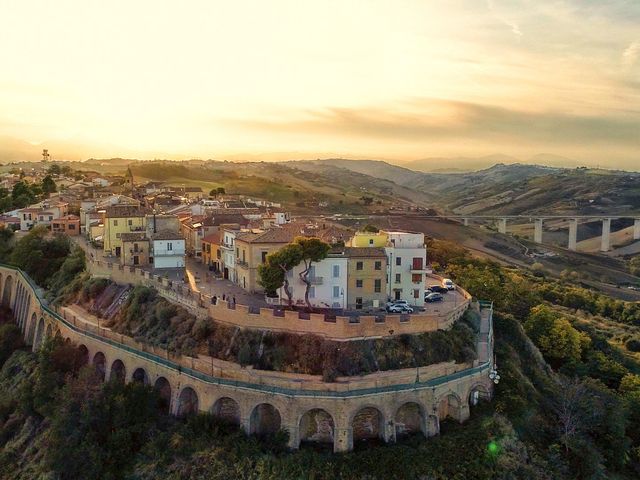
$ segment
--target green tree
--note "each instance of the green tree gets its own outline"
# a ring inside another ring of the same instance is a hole
[[[28,184],[22,181],[18,181],[13,187],[11,196],[13,201],[14,206],[18,208],[23,208],[35,201],[35,197],[31,189]]]
[[[50,175],[58,175],[61,173],[61,169],[60,165],[54,163],[50,165],[47,171]]]
[[[309,237],[298,237],[294,240],[294,244],[298,244],[301,247],[302,253],[301,259],[304,263],[304,268],[299,274],[300,279],[306,284],[305,293],[305,302],[310,309],[309,293],[312,282],[309,275],[314,262],[318,262],[327,257],[330,249],[330,245],[317,238]]]
[[[576,362],[580,360],[583,349],[589,345],[590,341],[587,335],[575,329],[566,318],[559,316],[548,307],[544,305],[540,305],[533,308],[524,326],[527,333],[531,339],[538,347],[548,361],[557,367],[567,362]]]
[[[51,280],[61,267],[70,251],[70,242],[68,238],[64,236],[58,235],[48,238],[48,230],[43,226],[36,226],[26,235],[16,242],[10,257],[10,262],[28,273],[38,285],[47,287]]]
[[[52,175],[48,175],[43,179],[42,184],[42,189],[45,194],[48,194],[53,193],[57,191],[57,188],[55,182],[51,176]]]
[[[367,224],[362,230],[363,232],[372,233],[378,233],[380,229],[374,225],[370,224]]]
[[[260,265],[258,271],[260,278],[260,283],[268,293],[275,293],[282,285],[288,300],[289,307],[293,304],[292,294],[287,276],[287,272],[301,262],[303,257],[303,253],[302,246],[296,242],[285,246],[267,257],[265,264]]]

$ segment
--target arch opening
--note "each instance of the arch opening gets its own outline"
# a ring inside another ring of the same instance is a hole
[[[358,443],[370,443],[378,441],[384,441],[384,416],[376,407],[365,407],[358,411],[352,421],[352,432],[354,445]]]
[[[97,352],[94,356],[93,361],[93,365],[100,379],[104,381],[106,377],[106,358],[103,352]]]
[[[85,345],[81,344],[77,347],[78,353],[78,362],[79,366],[83,366],[88,364],[89,362],[89,353],[88,349]]]
[[[326,410],[317,408],[307,411],[301,418],[299,428],[300,442],[304,443],[333,445],[334,439],[335,426],[333,418]]]
[[[160,399],[160,403],[159,408],[165,413],[170,413],[171,399],[171,387],[169,381],[164,377],[159,377],[156,381],[154,387],[157,391],[159,395]]]
[[[41,317],[39,321],[38,320],[38,325],[36,331],[34,342],[34,346],[37,350],[38,349],[40,348],[42,344],[44,339],[44,335],[45,325],[44,318]]]
[[[238,426],[240,425],[240,408],[238,403],[233,399],[229,397],[222,397],[215,402],[212,409],[212,414],[223,423]]]
[[[37,322],[37,317],[35,313],[36,312],[34,312],[31,317],[30,322],[29,320],[28,325],[25,336],[26,342],[27,343],[33,344]]]
[[[277,433],[281,427],[281,416],[277,408],[270,404],[266,403],[263,403],[256,406],[251,413],[250,422],[250,434],[260,436],[271,435]]]
[[[480,403],[485,402],[490,400],[490,393],[488,388],[485,385],[479,384],[472,387],[469,394],[469,406],[476,406]]]
[[[448,394],[442,398],[439,403],[438,414],[439,420],[442,421],[448,418],[451,418],[455,420],[460,421],[461,409],[461,403],[457,396],[453,394]]]
[[[2,298],[2,305],[6,307],[11,307],[10,303],[11,301],[11,293],[13,285],[13,277],[10,275],[8,275],[5,281]]]
[[[51,324],[48,324],[46,328],[46,332],[45,337],[48,338],[52,338],[53,329]]]
[[[110,375],[110,381],[115,381],[119,383],[125,383],[126,377],[126,369],[124,364],[121,360],[117,359],[112,363]]]
[[[146,372],[142,367],[135,369],[132,376],[132,381],[137,383],[141,383],[141,384],[145,385],[149,384],[148,377]]]
[[[192,415],[197,414],[199,406],[198,396],[194,389],[190,387],[185,387],[180,393],[177,407],[176,414],[179,418],[183,418]]]
[[[396,413],[394,420],[396,437],[397,439],[415,435],[418,434],[426,435],[425,428],[425,418],[423,412],[423,410],[419,404],[414,402],[407,402],[399,407]]]

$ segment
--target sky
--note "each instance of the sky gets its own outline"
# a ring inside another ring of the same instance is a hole
[[[615,168],[640,169],[640,1],[636,0],[399,0],[185,1],[0,0],[0,160],[37,159],[42,148],[48,148],[56,159],[80,159],[96,157],[255,159],[274,160],[334,157],[382,159],[399,162],[435,157],[479,156],[500,153],[526,159],[540,152],[561,155],[589,164]]]

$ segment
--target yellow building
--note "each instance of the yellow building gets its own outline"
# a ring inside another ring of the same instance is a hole
[[[146,223],[145,212],[138,207],[129,205],[114,205],[106,209],[104,227],[104,253],[107,255],[121,256],[122,248],[122,242],[121,235],[124,233],[141,232],[145,232]]]
[[[213,269],[213,271],[217,272],[222,270],[222,253],[220,244],[221,232],[216,232],[207,236],[202,239],[202,263]]]
[[[387,246],[388,236],[386,232],[381,231],[377,233],[367,232],[356,232],[352,238],[347,242],[347,246],[354,247],[378,247],[378,248]]]

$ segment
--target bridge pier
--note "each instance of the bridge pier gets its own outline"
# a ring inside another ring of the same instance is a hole
[[[568,249],[573,251],[577,251],[577,240],[578,220],[577,218],[573,218],[569,220],[569,230]]]
[[[469,219],[467,218],[463,218],[463,225],[465,226],[469,226]]]
[[[506,234],[507,232],[507,218],[499,218],[498,221],[498,232],[502,234]]]
[[[633,233],[633,240],[640,240],[640,218],[635,218],[634,220]]]
[[[606,252],[610,250],[610,236],[611,222],[611,218],[606,218],[602,220],[602,227],[601,246],[600,250],[603,252]]]
[[[543,218],[536,218],[534,221],[534,242],[537,243],[542,243],[543,222]]]

